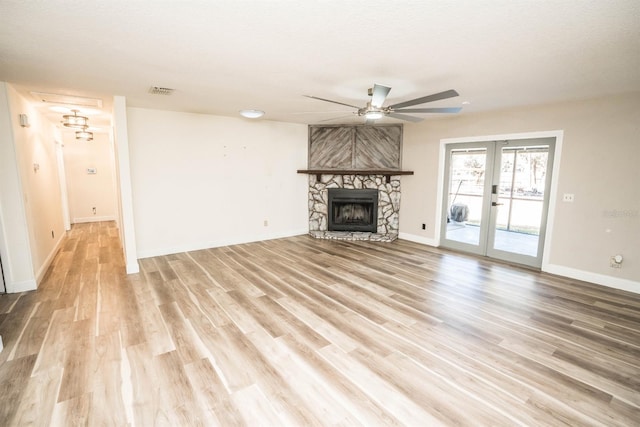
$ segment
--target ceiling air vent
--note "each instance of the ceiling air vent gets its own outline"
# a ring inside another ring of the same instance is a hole
[[[175,89],[163,87],[155,86],[151,86],[149,90],[150,95],[151,94],[158,95],[171,95],[174,91]]]

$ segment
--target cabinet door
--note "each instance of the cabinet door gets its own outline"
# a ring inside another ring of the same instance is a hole
[[[352,127],[310,126],[309,131],[309,169],[348,169],[352,168],[353,155],[354,133],[355,129]]]
[[[358,128],[356,133],[355,154],[355,168],[360,169],[401,169],[401,150],[402,126],[365,126]]]

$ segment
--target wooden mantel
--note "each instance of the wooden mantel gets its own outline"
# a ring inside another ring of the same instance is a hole
[[[384,175],[387,183],[390,183],[391,176],[406,175],[413,175],[414,171],[381,169],[304,169],[300,170],[297,170],[297,173],[304,174],[316,175],[316,180],[321,181],[321,175]]]

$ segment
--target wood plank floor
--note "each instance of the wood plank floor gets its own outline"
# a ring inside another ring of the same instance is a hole
[[[126,276],[115,223],[75,224],[38,291],[0,296],[0,331],[6,347],[0,355],[0,425],[172,425],[303,425],[640,425],[640,296],[407,242],[383,243],[323,241],[304,236],[192,252],[141,260],[141,274]]]

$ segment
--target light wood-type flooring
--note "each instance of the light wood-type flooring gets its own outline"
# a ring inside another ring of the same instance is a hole
[[[189,426],[194,425],[301,426],[324,425],[366,426],[499,425],[640,425],[640,296],[404,241],[385,243],[324,241],[304,236],[190,252],[141,260],[141,274],[126,276],[117,229],[112,222],[74,225],[37,292],[0,296],[0,331],[6,347],[0,355],[0,425],[86,425]]]

